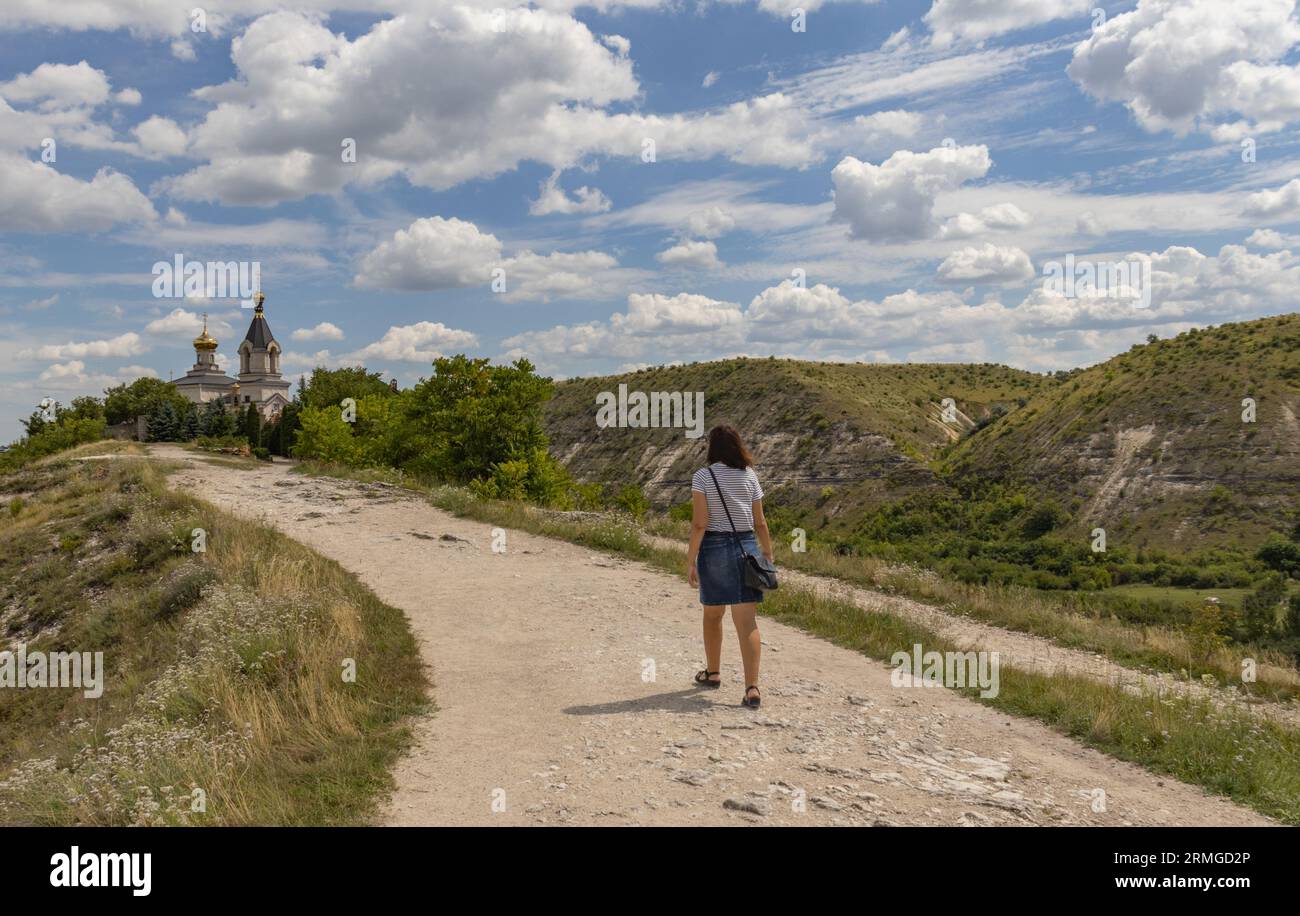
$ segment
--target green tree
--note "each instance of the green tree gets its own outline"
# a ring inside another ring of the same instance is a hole
[[[353,438],[351,426],[342,419],[340,410],[336,407],[305,407],[299,415],[300,423],[291,452],[295,457],[333,463],[356,464],[361,452]]]
[[[262,417],[256,405],[250,403],[243,414],[240,425],[240,434],[246,438],[250,447],[260,447],[261,441]]]
[[[461,482],[490,477],[497,465],[514,460],[529,460],[548,445],[542,423],[542,407],[554,391],[552,380],[537,375],[532,364],[523,358],[508,366],[494,366],[486,359],[473,359],[459,355],[434,361],[434,376],[413,387],[409,402],[418,457],[411,462],[419,469],[441,478]]]
[[[1270,572],[1257,588],[1243,599],[1241,610],[1243,631],[1246,638],[1253,641],[1265,639],[1273,635],[1277,622],[1277,613],[1286,596],[1285,576],[1276,572]]]
[[[286,406],[281,412],[279,416],[266,431],[266,439],[268,450],[275,455],[289,456],[295,432],[300,428],[299,416],[301,407],[297,401]]]
[[[157,405],[153,411],[147,416],[147,432],[149,441],[159,442],[168,441],[176,441],[182,435],[182,416],[176,405],[168,399]]]
[[[359,402],[363,397],[374,396],[385,397],[394,393],[388,384],[381,379],[382,372],[369,372],[363,367],[332,369],[317,367],[309,380],[300,383],[300,399],[304,407],[339,407],[344,398],[351,398]]]
[[[1273,533],[1257,552],[1255,557],[1271,569],[1294,578],[1300,578],[1300,543],[1285,538],[1279,534]]]
[[[1189,631],[1190,642],[1200,661],[1208,661],[1215,652],[1226,645],[1228,641],[1226,634],[1231,622],[1227,611],[1216,602],[1205,602],[1195,612]]]
[[[214,399],[205,403],[200,419],[201,434],[205,436],[218,437],[231,435],[234,431],[234,418],[227,411],[221,399]]]
[[[191,441],[201,436],[201,422],[198,407],[194,402],[189,402],[182,418],[181,427],[181,438],[186,441]]]
[[[66,410],[66,415],[72,418],[80,420],[89,419],[104,419],[105,415],[104,403],[98,398],[90,396],[81,396],[73,399],[70,408]]]
[[[139,416],[149,416],[164,402],[172,403],[178,414],[189,401],[175,389],[174,384],[150,377],[142,377],[133,382],[106,389],[104,401],[104,418],[109,425],[135,420]]]

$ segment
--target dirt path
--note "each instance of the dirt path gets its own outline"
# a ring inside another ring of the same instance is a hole
[[[346,566],[388,603],[406,610],[432,672],[438,711],[417,723],[417,747],[396,767],[397,790],[383,818],[389,824],[737,824],[1269,824],[1247,809],[1084,748],[1036,723],[1006,716],[940,688],[893,688],[887,666],[770,620],[763,620],[765,707],[757,713],[742,709],[734,635],[724,645],[724,688],[706,692],[688,687],[690,675],[701,665],[696,593],[678,578],[579,547],[514,531],[506,532],[506,553],[493,553],[491,526],[457,518],[391,488],[295,476],[281,464],[246,470],[210,464],[174,447],[154,446],[153,454],[181,462],[172,484],[237,514],[258,518]]]

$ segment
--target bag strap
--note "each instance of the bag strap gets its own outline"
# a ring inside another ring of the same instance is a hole
[[[725,496],[711,466],[706,468],[712,478],[718,493],[721,502],[728,519],[733,535],[738,538],[738,533],[734,525],[734,521],[731,516],[725,500]]]

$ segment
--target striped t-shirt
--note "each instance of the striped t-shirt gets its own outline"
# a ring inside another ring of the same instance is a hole
[[[732,530],[719,494],[718,485],[726,498],[726,507],[730,512],[736,531],[743,532],[752,530],[754,525],[752,503],[763,498],[763,491],[753,468],[737,469],[718,462],[711,466],[718,483],[716,487],[707,467],[696,471],[692,479],[692,491],[706,494],[709,516],[707,531],[728,532]]]

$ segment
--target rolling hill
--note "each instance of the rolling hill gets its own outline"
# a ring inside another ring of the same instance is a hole
[[[1215,545],[1252,544],[1295,523],[1300,476],[1300,314],[1185,332],[1173,339],[1149,342],[1088,369],[1046,376],[991,364],[846,364],[748,358],[644,369],[627,374],[562,381],[546,409],[546,426],[553,452],[579,480],[616,484],[637,483],[659,508],[687,500],[690,474],[703,461],[704,440],[687,438],[681,429],[597,428],[597,396],[625,384],[629,392],[704,392],[706,428],[722,421],[735,425],[751,444],[772,500],[799,513],[814,508],[831,528],[851,528],[860,512],[923,491],[970,492],[984,484],[1005,484],[1036,494],[1068,511],[1075,531],[1101,526],[1134,545],[1185,551]],[[1245,398],[1254,398],[1255,421],[1244,422]]]
[[[889,500],[918,489],[943,486],[931,467],[944,449],[966,432],[1059,383],[1054,378],[994,365],[941,364],[875,365],[746,358],[645,369],[623,375],[576,379],[560,383],[545,412],[552,452],[582,481],[641,484],[650,500],[661,507],[688,500],[690,474],[702,464],[705,440],[686,438],[683,429],[596,427],[597,394],[627,385],[629,392],[704,392],[704,429],[725,421],[741,430],[759,462],[767,489],[788,505],[805,508],[817,504],[828,517],[848,515],[853,508]],[[954,401],[945,417],[944,398]]]
[[[960,442],[944,465],[954,478],[1009,482],[1054,495],[1071,509],[1077,526],[1123,531],[1128,542],[1177,550],[1223,544],[1253,544],[1271,531],[1291,527],[1300,503],[1300,313],[1185,332],[1172,339],[1150,342],[1081,372],[1061,385],[1041,390],[1023,406]],[[1254,421],[1249,421],[1247,398],[1254,401]]]

